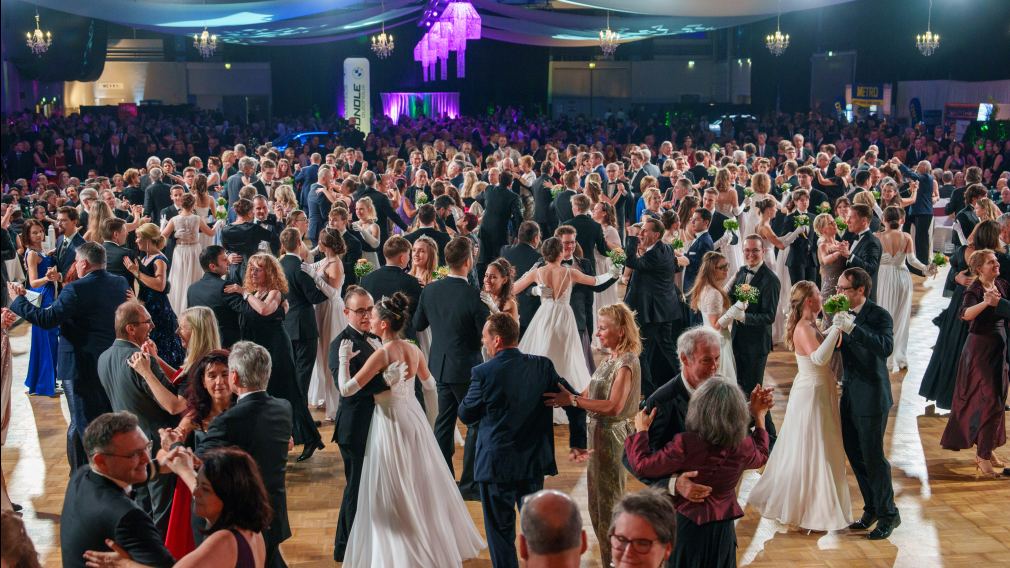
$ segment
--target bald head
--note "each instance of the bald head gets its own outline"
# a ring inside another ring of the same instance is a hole
[[[520,556],[527,561],[527,566],[533,568],[540,566],[578,566],[582,554],[587,548],[585,533],[582,529],[582,521],[577,504],[566,494],[552,490],[542,490],[528,497],[521,510],[521,519]]]

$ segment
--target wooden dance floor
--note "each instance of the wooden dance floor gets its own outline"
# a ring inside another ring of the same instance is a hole
[[[941,295],[943,276],[926,282],[917,277],[909,346],[910,369],[891,376],[895,403],[887,429],[886,448],[891,463],[896,499],[903,521],[890,540],[870,542],[860,533],[805,534],[761,518],[750,508],[737,525],[740,565],[776,567],[787,566],[910,566],[917,567],[1010,565],[1010,480],[975,480],[973,452],[947,452],[938,447],[946,419],[927,412],[927,403],[916,394],[938,330],[930,321],[948,302]],[[2,465],[12,500],[24,506],[24,521],[46,566],[59,566],[59,520],[68,473],[65,455],[66,407],[61,399],[27,397],[21,384],[27,368],[29,334],[24,324],[13,335],[14,368],[13,419],[7,443],[2,452]],[[342,466],[336,446],[329,443],[333,425],[324,423],[323,436],[328,446],[305,463],[295,463],[292,452],[288,472],[288,505],[293,537],[281,547],[290,566],[333,566],[332,546],[343,483]],[[545,486],[572,494],[583,506],[587,500],[585,467],[567,461],[567,430],[559,426],[556,435],[560,475],[547,479]],[[768,372],[770,384],[776,387],[775,422],[781,423],[795,369],[793,354],[779,347],[771,356]],[[586,509],[582,515],[591,545],[582,566],[607,566],[601,562]],[[739,499],[744,503],[758,475],[750,471],[741,483]],[[852,472],[848,475],[854,513],[858,516],[862,505]],[[475,523],[484,531],[480,503],[466,503]],[[491,566],[486,549],[479,559],[468,562],[467,567]],[[456,453],[456,471],[460,471],[461,447]],[[441,522],[437,512],[432,511],[431,523]],[[629,482],[628,490],[638,489],[637,482]],[[999,451],[1006,461],[1010,451]]]

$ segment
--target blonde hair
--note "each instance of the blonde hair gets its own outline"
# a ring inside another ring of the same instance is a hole
[[[719,168],[716,173],[714,182],[714,186],[720,193],[728,191],[731,189],[731,178],[730,171],[726,168]]]
[[[365,210],[367,217],[361,220],[369,222],[375,221],[377,217],[375,208],[372,200],[368,197],[362,197],[356,201],[356,205],[361,205]]]
[[[293,209],[298,209],[298,203],[292,188],[290,185],[279,185],[274,192],[274,198],[275,202],[279,203],[283,206]]]
[[[992,220],[994,221],[999,219],[1002,213],[989,197],[982,197],[976,203],[976,207],[981,208],[986,217],[984,220],[980,214],[980,221]]]
[[[87,240],[98,243],[102,243],[102,228],[105,221],[114,218],[114,214],[106,202],[99,199],[94,202],[88,212],[88,227],[85,235]]]
[[[751,187],[756,194],[767,194],[770,192],[771,182],[770,176],[766,173],[760,172],[755,174],[751,178]]]
[[[873,208],[877,203],[872,193],[864,190],[857,193],[852,197],[852,205],[865,205],[871,209],[871,215]]]
[[[428,255],[428,259],[427,266],[412,266],[410,272],[422,285],[428,285],[432,280],[434,271],[438,261],[438,254],[437,245],[431,237],[425,236],[420,236],[411,247],[411,249],[418,244],[422,244],[427,249]]]
[[[635,322],[635,314],[627,305],[622,302],[617,303],[602,307],[597,312],[599,317],[606,317],[612,320],[623,331],[621,340],[615,350],[619,353],[631,353],[635,355],[640,355],[642,351],[642,343],[638,327]]]
[[[145,223],[136,229],[136,237],[138,241],[148,241],[156,250],[160,251],[164,248],[166,241],[158,226],[152,223]]]
[[[819,295],[819,290],[813,282],[804,280],[798,282],[792,286],[790,293],[790,310],[787,319],[785,335],[785,343],[788,349],[794,350],[793,335],[796,326],[802,317],[803,305],[809,297]]]
[[[203,306],[194,306],[183,311],[179,316],[179,322],[185,321],[192,332],[186,348],[186,356],[182,366],[183,371],[190,369],[211,351],[221,349],[221,342],[217,320],[215,314],[210,308]]]
[[[701,293],[705,287],[710,287],[718,291],[722,297],[723,301],[723,310],[727,309],[731,303],[729,297],[723,289],[721,285],[715,281],[715,274],[716,266],[722,261],[726,261],[726,257],[722,253],[715,251],[709,251],[704,254],[700,268],[692,289],[689,293],[691,298],[691,308],[698,312],[698,305]]]
[[[834,217],[828,213],[821,213],[815,217],[812,226],[815,232],[819,236],[823,238],[824,228],[830,225],[837,226]]]
[[[990,249],[980,249],[975,251],[969,256],[968,263],[968,267],[972,275],[977,278],[981,267],[983,266],[987,259],[987,256],[996,254],[994,250]]]
[[[278,290],[283,294],[287,294],[288,290],[288,284],[278,261],[273,255],[265,253],[257,253],[248,260],[246,271],[243,283],[243,288],[246,292],[253,293],[260,291]],[[251,281],[249,268],[255,264],[264,270],[266,282],[262,289],[256,287]]]

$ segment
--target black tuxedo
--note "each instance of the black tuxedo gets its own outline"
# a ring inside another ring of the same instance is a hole
[[[858,310],[852,332],[843,336],[840,350],[843,364],[842,394],[840,404],[843,444],[864,501],[864,513],[886,520],[894,518],[898,513],[894,504],[890,468],[883,447],[888,412],[893,403],[886,361],[893,351],[893,322],[891,316],[881,307],[868,300]]]
[[[454,449],[453,435],[458,405],[466,394],[470,381],[472,368],[481,363],[480,342],[483,327],[489,315],[489,309],[480,298],[479,291],[460,278],[449,276],[425,286],[412,319],[415,329],[421,332],[430,326],[432,339],[428,364],[437,381],[439,411],[434,428],[436,438],[451,472],[453,471],[452,457]],[[473,454],[478,428],[469,428],[464,448],[464,462],[460,480],[461,489],[468,492],[473,490]]]
[[[961,226],[961,232],[964,236],[967,239],[976,226],[980,221],[972,206],[966,206],[956,214],[955,221]],[[968,243],[962,242],[956,231],[951,231],[951,239],[956,248]]]
[[[62,509],[60,527],[60,544],[63,566],[84,568],[85,564],[83,555],[86,550],[109,551],[104,541],[109,538],[125,549],[133,560],[146,566],[169,568],[176,562],[164,545],[164,538],[158,531],[150,516],[115,482],[91,470],[90,466],[82,466],[75,471],[68,483]]]
[[[233,344],[240,339],[240,332],[238,314],[231,309],[224,297],[223,289],[227,282],[224,278],[209,272],[205,272],[202,278],[191,284],[187,291],[187,306],[204,306],[210,308],[216,316],[223,348],[230,349]]]
[[[259,252],[259,246],[261,242],[268,242],[271,250],[277,251],[279,247],[277,236],[267,229],[251,222],[228,224],[221,230],[221,245],[230,253],[236,253],[242,256],[242,262],[237,265],[230,265],[228,278],[232,281],[239,282],[243,281],[247,264],[250,257]]]
[[[850,243],[850,256],[847,261],[847,267],[858,267],[863,269],[872,277],[872,288],[868,296],[871,300],[875,299],[878,280],[878,272],[882,250],[882,245],[873,232],[867,229],[855,245],[857,235],[847,233],[848,237],[846,240]]]
[[[660,387],[642,403],[642,408],[648,411],[657,409],[656,417],[649,428],[649,442],[650,450],[654,452],[658,451],[671,441],[677,434],[682,433],[686,430],[686,415],[691,396],[684,383],[683,375],[679,374]],[[644,478],[632,469],[628,463],[625,455],[622,460],[626,468],[638,479],[644,483],[666,489],[669,477],[658,479]]]
[[[348,285],[358,284],[358,278],[354,271],[354,267],[363,255],[363,246],[361,238],[356,231],[348,228],[342,235],[347,249],[341,260],[343,265],[345,278],[341,295],[343,295]]]
[[[231,407],[212,421],[203,439],[199,441],[197,451],[201,454],[210,449],[221,447],[235,446],[247,452],[257,464],[273,510],[273,517],[270,525],[263,533],[267,552],[265,565],[269,567],[285,567],[278,546],[292,535],[288,521],[285,480],[288,448],[288,443],[292,435],[292,408],[286,400],[271,397],[264,390],[244,395]]]
[[[438,265],[445,265],[444,256],[444,250],[446,245],[451,241],[451,237],[447,233],[431,227],[423,227],[403,236],[413,245],[421,236],[426,236],[435,241],[438,257]]]
[[[571,204],[571,198],[577,193],[569,189],[565,189],[549,204],[552,211],[551,219],[554,225],[550,234],[542,234],[542,238],[546,239],[553,236],[553,230],[559,224],[565,224],[574,217]]]
[[[643,338],[643,350],[641,355],[642,389],[645,396],[651,395],[665,376],[671,376],[679,373],[679,362],[676,352],[676,340],[687,323],[684,319],[684,307],[679,290],[674,282],[674,275],[682,269],[677,263],[673,248],[659,240],[639,258],[637,254],[638,238],[629,236],[627,240],[627,266],[634,270],[626,291],[625,302],[635,313]],[[654,369],[658,377],[654,377],[653,360],[658,353],[665,361],[666,367],[659,366]]]
[[[374,301],[378,302],[382,297],[387,296],[391,297],[395,292],[402,292],[408,297],[410,304],[410,317],[404,331],[407,338],[414,338],[416,334],[413,327],[412,314],[416,309],[422,292],[422,288],[418,280],[397,266],[387,265],[373,271],[362,278],[360,285],[372,295]]]
[[[503,247],[500,255],[512,264],[518,277],[523,275],[535,265],[542,261],[542,257],[538,251],[528,244],[522,243]],[[521,334],[525,333],[526,328],[540,306],[540,298],[529,293],[531,287],[517,296]]]
[[[519,196],[508,189],[490,185],[482,194],[484,211],[481,221],[479,234],[480,256],[478,272],[480,278],[483,278],[484,268],[496,259],[502,247],[510,243],[516,235],[523,220],[521,203]]]
[[[557,474],[553,430],[553,411],[543,403],[543,395],[573,388],[558,375],[551,361],[545,357],[523,354],[516,347],[499,351],[490,361],[472,368],[472,379],[465,397],[458,407],[458,417],[465,423],[479,427],[474,472],[474,480],[479,483],[489,547],[493,566],[517,566],[515,547],[515,509],[521,508],[523,497],[542,489],[544,476]],[[570,446],[584,448],[586,444],[585,411],[577,408],[567,408],[571,433]]]
[[[782,229],[783,233],[790,233],[796,228],[795,221],[797,216],[803,214],[808,217],[808,233],[797,237],[788,248],[786,262],[791,282],[795,283],[804,280],[815,282],[817,277],[816,264],[816,246],[812,243],[815,235],[812,226],[816,213],[809,209],[805,214],[795,211],[787,215]]]
[[[157,182],[150,185],[145,189],[144,204],[144,215],[151,218],[151,222],[160,226],[161,217],[161,213],[163,209],[173,204],[171,200],[171,186],[163,182]]]
[[[341,396],[335,419],[333,441],[337,443],[343,460],[346,483],[339,511],[334,548],[334,561],[343,562],[349,535],[355,518],[367,439],[375,407],[374,396],[390,388],[379,375],[370,381],[358,392],[349,396]],[[349,374],[354,377],[374,351],[373,346],[367,342],[367,338],[379,339],[371,334],[365,335],[349,326],[333,339],[329,349],[328,362],[335,381],[339,375],[339,346],[344,339],[353,342],[353,351],[360,352],[348,362]]]
[[[535,180],[531,188],[534,202],[533,220],[539,224],[543,239],[551,235],[558,224],[556,216],[556,212],[552,207],[553,200],[550,189],[545,186],[549,183],[553,185],[552,179],[548,176],[541,175]]]
[[[288,284],[288,293],[285,298],[289,306],[284,319],[284,328],[291,340],[294,357],[297,383],[303,399],[307,400],[308,390],[317,353],[318,331],[314,306],[327,300],[327,296],[318,288],[312,278],[301,270],[302,261],[297,255],[286,254],[279,260]]]
[[[128,289],[133,290],[135,278],[132,273],[125,269],[124,258],[129,258],[135,262],[137,261],[137,254],[134,250],[110,241],[102,242],[106,252],[106,269],[109,273],[123,277],[127,281]]]
[[[777,313],[781,284],[778,278],[766,264],[762,263],[749,283],[759,291],[758,302],[747,307],[744,322],[735,322],[732,328],[732,341],[734,360],[737,372],[737,382],[748,397],[756,385],[762,384],[768,356],[773,346],[772,329]],[[730,295],[735,303],[735,287],[747,282],[748,270],[745,266],[740,269],[735,277]],[[765,426],[770,438],[775,437],[775,429],[770,414],[766,414]]]
[[[604,237],[602,226],[591,218],[588,214],[582,214],[574,217],[563,224],[571,226],[576,229],[576,241],[581,246],[583,255],[595,268],[595,251],[602,255],[606,255],[609,250],[608,246]]]
[[[591,341],[595,318],[594,305],[594,294],[604,291],[618,282],[618,278],[612,278],[606,282],[595,286],[573,283],[569,301],[575,317],[576,325],[582,344],[583,354],[591,373],[595,372],[596,367],[591,350]],[[562,261],[562,265],[576,265],[580,271],[589,276],[596,276],[595,264],[585,258],[574,258],[570,261]]]
[[[141,187],[133,186],[126,186],[122,193],[122,198],[126,200],[131,205],[142,205],[143,207],[146,193]]]
[[[105,145],[103,152],[103,173],[110,178],[116,173],[124,172],[129,166],[129,157],[127,149],[123,144],[119,144],[115,151],[111,145]]]

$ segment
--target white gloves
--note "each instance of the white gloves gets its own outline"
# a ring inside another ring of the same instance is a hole
[[[618,265],[612,265],[608,271],[609,276],[614,279],[619,278],[622,272],[622,267]]]
[[[533,285],[530,289],[530,294],[531,296],[540,297],[542,294],[542,290],[540,286],[538,285]]]
[[[421,382],[425,413],[430,426],[433,428],[438,414],[438,399],[436,389],[436,381],[434,376],[430,376],[427,380],[422,380]]]
[[[353,343],[349,340],[342,340],[338,349],[338,359],[339,363],[338,376],[338,387],[342,396],[350,396],[361,390],[360,384],[350,376],[348,362],[357,353],[353,351]]]
[[[367,337],[366,341],[373,349],[377,351],[382,349],[382,343],[380,339],[376,337]]]
[[[480,294],[480,298],[489,308],[492,314],[498,313],[500,311],[495,301],[488,292],[482,291]]]
[[[738,308],[742,311],[744,311],[748,308],[749,304],[749,303],[742,301],[738,301],[733,305]]]
[[[401,361],[397,361],[386,367],[382,374],[384,382],[391,387],[400,382],[405,381],[408,368],[406,362]]]
[[[617,266],[612,266],[608,271],[602,274],[595,276],[595,281],[594,285],[601,285],[611,280],[619,277],[620,273],[618,270],[616,274],[614,273],[617,269]]]
[[[728,318],[727,322],[728,324],[728,320],[734,320],[742,323],[745,319],[745,311],[739,306],[740,302],[737,303],[731,306],[720,319],[719,322],[722,327],[727,327],[723,323],[723,319]]]
[[[735,321],[734,313],[735,313],[734,307],[731,306],[717,321],[718,324],[721,329],[725,329],[729,327],[733,321]]]
[[[810,358],[813,363],[818,366],[825,366],[830,360],[836,346],[839,334],[841,330],[833,324],[829,329],[825,338],[819,347],[815,351],[811,353]],[[833,323],[837,324],[837,316]]]
[[[317,287],[321,287],[319,282],[324,281],[323,275],[316,270],[313,264],[307,263],[302,263],[300,267],[301,271],[305,273],[312,278]]]
[[[847,334],[851,333],[855,326],[854,322],[855,316],[847,312],[844,312],[835,314],[832,320],[832,325],[839,328],[842,331]]]
[[[782,243],[787,246],[792,244],[800,235],[806,227],[798,227],[790,233],[780,238]]]

